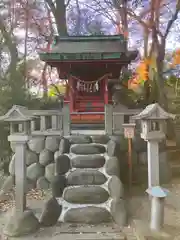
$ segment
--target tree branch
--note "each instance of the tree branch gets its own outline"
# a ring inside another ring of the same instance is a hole
[[[150,24],[148,24],[142,20],[140,16],[137,15],[129,9],[127,9],[127,14],[141,24],[144,28],[148,30],[152,30],[153,29],[153,25],[152,27]],[[162,33],[158,30],[156,30],[158,35],[161,37],[163,37]]]
[[[56,16],[56,8],[53,2],[51,1],[53,0],[45,0],[48,5],[50,8],[54,16]]]
[[[71,0],[67,0],[67,4],[66,2],[65,7],[68,7],[69,3],[70,5]]]
[[[146,10],[145,10],[138,15],[142,18],[143,18],[148,14],[151,12],[151,8],[150,8]],[[160,3],[160,8],[163,7],[167,7],[166,3],[164,3],[164,0],[160,0],[159,5]]]
[[[177,20],[179,11],[180,11],[180,0],[178,0],[176,7],[176,10],[172,17],[169,21],[167,25],[167,27],[165,33],[163,37],[164,37],[164,40],[168,35],[170,30],[174,22]]]
[[[7,31],[3,20],[0,16],[0,29],[5,41],[5,43],[7,46],[10,52],[11,58],[10,66],[9,67],[10,75],[13,74],[16,69],[17,64],[18,60],[18,53],[16,45],[13,41],[9,33]]]

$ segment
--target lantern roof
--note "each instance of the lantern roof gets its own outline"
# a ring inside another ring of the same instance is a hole
[[[138,120],[142,119],[143,120],[160,120],[175,119],[176,115],[166,112],[158,103],[154,103],[149,105],[140,113],[139,114],[132,117],[133,119]]]
[[[29,121],[35,118],[35,117],[30,110],[29,110],[25,107],[24,106],[14,105],[5,115],[0,117],[0,121],[12,122],[16,122]]]
[[[156,186],[149,188],[145,191],[151,196],[154,197],[163,198],[167,196],[169,192],[168,190],[159,186]]]

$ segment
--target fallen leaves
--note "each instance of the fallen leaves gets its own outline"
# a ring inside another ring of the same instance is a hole
[[[0,210],[1,212],[5,212],[14,207],[15,205],[14,197],[13,194],[14,196],[13,192],[12,192],[5,194],[5,198],[4,199],[6,200],[1,200],[0,203]]]
[[[30,190],[27,194],[27,198],[30,199],[40,200],[44,200],[45,196],[45,192],[43,190],[37,189],[34,189]]]
[[[1,200],[0,203],[0,212],[5,212],[14,207],[15,207],[15,188],[14,191],[7,194],[5,195],[7,196],[6,199],[8,200]],[[44,191],[42,190],[37,189],[33,189],[29,191],[26,195],[27,200],[34,200],[32,199],[39,200],[44,200],[46,195]]]

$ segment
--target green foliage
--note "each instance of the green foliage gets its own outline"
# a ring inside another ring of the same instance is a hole
[[[8,74],[2,79],[0,79],[0,114],[1,116],[5,114],[13,105],[20,105],[28,107],[30,109],[46,109],[56,107],[56,109],[59,105],[58,101],[56,100],[49,99],[45,100],[43,99],[39,99],[35,96],[31,96],[28,90],[25,85],[25,81],[24,77],[23,70],[18,68],[14,74]],[[12,154],[10,147],[10,145],[7,139],[7,138],[9,134],[9,124],[2,122],[0,122],[0,168],[3,168],[5,172],[8,172],[8,164],[10,160],[10,158]]]

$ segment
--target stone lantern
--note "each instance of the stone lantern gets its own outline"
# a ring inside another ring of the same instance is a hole
[[[10,124],[10,136],[15,135],[30,135],[31,127],[31,121],[36,118],[32,113],[32,112],[27,109],[26,107],[17,105],[14,105],[5,115],[0,117],[0,121],[9,122]]]
[[[143,138],[147,142],[148,164],[148,182],[149,188],[155,186],[159,186],[159,142],[162,141],[165,137],[164,128],[164,124],[166,120],[175,118],[175,115],[168,113],[162,109],[158,103],[154,103],[156,104],[151,104],[146,107],[141,113],[132,117],[135,120],[139,120],[141,124],[141,138]]]
[[[10,124],[10,134],[8,137],[8,141],[9,141],[15,145],[15,174],[16,194],[15,192],[16,215],[22,215],[25,210],[26,206],[26,199],[25,195],[26,181],[26,144],[28,141],[30,137],[31,132],[30,131],[30,125],[31,121],[35,118],[32,114],[27,108],[22,106],[14,105],[5,115],[0,117],[0,121],[9,122]]]
[[[164,138],[165,138],[164,128],[164,124],[165,120],[172,119],[176,118],[175,117],[175,115],[168,113],[163,110],[158,103],[154,103],[156,104],[151,104],[146,107],[142,112],[137,115],[133,116],[132,118],[136,120],[140,120],[141,122],[141,137],[145,140],[147,141],[153,139],[157,139],[161,140]]]

